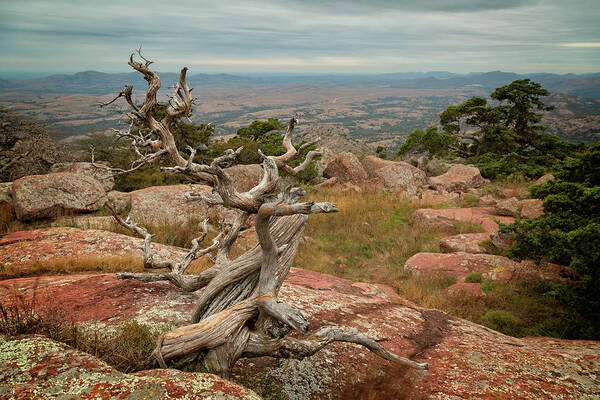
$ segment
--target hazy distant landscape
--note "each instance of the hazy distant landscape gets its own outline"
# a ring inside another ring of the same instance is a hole
[[[196,122],[212,123],[216,128],[216,135],[230,134],[253,121],[274,117],[284,119],[295,113],[303,114],[301,129],[309,129],[311,125],[324,123],[342,125],[352,138],[360,140],[372,146],[398,147],[411,132],[437,123],[440,112],[451,105],[460,103],[473,96],[485,96],[495,88],[524,76],[511,73],[495,72],[460,75],[444,72],[367,75],[243,76],[224,74],[191,74],[190,86],[195,88],[194,95],[198,100],[192,119]],[[55,137],[60,140],[73,141],[86,135],[91,131],[103,130],[117,126],[119,119],[114,107],[100,108],[97,103],[108,100],[127,84],[134,84],[134,94],[141,96],[146,84],[138,75],[131,73],[111,74],[87,71],[69,75],[55,75],[43,78],[20,80],[0,80],[0,106],[6,107],[22,117],[35,118],[48,124],[55,129]],[[543,119],[548,131],[570,141],[592,142],[600,137],[600,74],[531,74],[527,76],[542,83],[552,94],[546,101],[557,108]],[[175,82],[178,74],[164,72],[161,92],[163,101],[169,92],[168,86]]]

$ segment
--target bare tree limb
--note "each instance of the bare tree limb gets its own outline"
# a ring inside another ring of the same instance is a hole
[[[308,333],[309,325],[302,313],[278,300],[278,293],[295,257],[308,214],[338,212],[336,205],[328,202],[300,201],[307,193],[301,188],[288,187],[280,193],[279,182],[279,169],[295,175],[303,171],[320,152],[310,150],[302,163],[293,169],[288,164],[317,141],[312,141],[295,148],[292,142],[292,134],[298,118],[290,119],[283,141],[285,154],[278,156],[266,156],[261,151],[263,175],[258,185],[243,193],[238,192],[231,177],[225,169],[235,163],[242,149],[228,150],[209,164],[194,163],[196,150],[188,146],[189,158],[184,158],[175,144],[172,128],[178,119],[191,117],[194,100],[186,81],[187,67],[181,70],[178,83],[173,86],[165,115],[158,121],[154,111],[161,82],[157,74],[150,69],[151,61],[142,56],[140,47],[137,60],[132,53],[128,64],[141,74],[148,83],[144,102],[137,106],[132,99],[132,87],[126,86],[114,99],[102,105],[107,106],[123,96],[131,108],[129,131],[116,131],[118,136],[130,139],[138,158],[130,170],[112,170],[121,173],[126,173],[166,155],[170,165],[164,171],[186,174],[198,182],[213,185],[213,197],[191,192],[185,195],[188,200],[202,200],[211,205],[219,205],[241,211],[233,224],[223,224],[221,231],[210,246],[200,249],[200,243],[206,238],[208,229],[204,221],[202,230],[182,260],[154,260],[151,233],[128,218],[123,219],[110,207],[117,222],[143,238],[144,266],[149,269],[169,269],[154,274],[118,273],[120,279],[134,279],[145,282],[168,281],[187,291],[199,291],[191,325],[180,327],[162,336],[147,361],[148,366],[157,364],[164,367],[169,360],[203,350],[208,351],[203,363],[212,371],[226,377],[238,358],[243,356],[308,357],[334,341],[343,341],[362,345],[385,359],[414,368],[425,369],[427,365],[413,362],[389,352],[376,342],[354,330],[335,327],[323,328],[304,340],[286,338],[287,334],[293,329]],[[255,228],[259,244],[237,258],[231,259],[231,249],[251,214],[256,214]],[[217,251],[214,265],[197,275],[184,274],[195,258]]]

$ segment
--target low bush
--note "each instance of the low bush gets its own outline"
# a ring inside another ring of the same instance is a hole
[[[483,279],[483,276],[481,272],[472,272],[466,276],[464,281],[468,283],[481,283]]]
[[[523,325],[522,321],[510,312],[502,310],[494,310],[492,311],[488,311],[481,319],[482,324],[490,328],[508,335],[518,337],[522,335],[523,329]]]

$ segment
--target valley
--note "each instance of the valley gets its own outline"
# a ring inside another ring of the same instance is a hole
[[[335,125],[341,128],[348,137],[359,141],[374,149],[380,145],[394,152],[414,129],[424,129],[439,122],[439,114],[449,106],[458,104],[473,96],[486,96],[488,92],[482,88],[472,86],[460,88],[438,89],[419,89],[349,85],[333,83],[284,83],[241,85],[210,85],[197,87],[193,93],[197,99],[192,120],[198,123],[212,123],[215,127],[215,136],[234,134],[239,127],[246,126],[254,120],[277,118],[284,120],[296,113],[301,114],[302,123],[300,133],[310,131],[315,125],[324,124]],[[74,142],[87,136],[90,132],[122,127],[119,106],[99,107],[99,103],[109,101],[116,92],[101,94],[73,94],[21,92],[0,92],[0,107],[7,108],[22,118],[35,118],[49,125],[54,131],[54,137],[59,141]],[[548,127],[547,132],[573,142],[592,142],[600,138],[600,101],[562,93],[551,95],[546,101],[557,108],[544,117],[543,124]],[[160,101],[166,101],[168,89],[162,88],[159,97]],[[142,102],[141,89],[137,94],[136,100]]]

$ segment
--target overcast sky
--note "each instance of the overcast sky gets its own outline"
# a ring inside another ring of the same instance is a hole
[[[459,73],[498,70],[518,72],[600,72],[600,0],[368,0],[354,1],[332,0],[263,0],[251,1],[205,0],[116,1],[108,0],[0,0],[0,76],[14,76],[14,72],[73,72],[85,70],[116,72],[128,71],[127,60],[129,53],[141,44],[146,56],[154,60],[158,71],[175,71],[187,65],[194,72],[370,73],[443,70]]]

